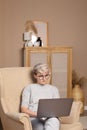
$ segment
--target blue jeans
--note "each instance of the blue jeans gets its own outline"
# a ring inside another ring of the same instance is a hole
[[[53,117],[51,118],[49,118],[45,120],[40,119],[36,118],[31,118],[31,122],[33,130],[59,130],[60,124],[59,120],[57,118]]]

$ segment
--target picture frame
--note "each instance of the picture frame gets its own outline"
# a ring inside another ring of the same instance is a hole
[[[44,21],[33,21],[34,24],[36,28],[38,33],[38,38],[39,36],[42,42],[42,47],[44,47],[48,46],[48,22]]]

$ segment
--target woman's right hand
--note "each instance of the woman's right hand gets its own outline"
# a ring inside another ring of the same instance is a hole
[[[21,112],[25,113],[32,117],[37,117],[37,112],[35,112],[29,109],[24,106],[21,107]]]

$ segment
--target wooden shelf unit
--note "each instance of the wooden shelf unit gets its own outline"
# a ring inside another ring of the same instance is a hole
[[[24,66],[28,67],[29,66],[33,66],[37,63],[45,63],[49,64],[50,68],[51,68],[52,76],[52,81],[51,83],[56,86],[57,86],[60,92],[60,96],[63,97],[71,97],[72,93],[72,48],[70,47],[54,47],[50,46],[48,47],[25,47],[24,50]]]

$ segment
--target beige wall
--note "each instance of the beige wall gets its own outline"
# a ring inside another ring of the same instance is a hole
[[[20,66],[22,66],[22,54],[21,52],[23,45],[22,35],[24,31],[24,25],[27,20],[39,20],[48,21],[49,29],[49,45],[65,46],[69,46],[73,47],[73,69],[76,69],[81,75],[85,75],[87,78],[87,57],[86,59],[87,53],[87,4],[87,0],[0,0],[0,67]]]

